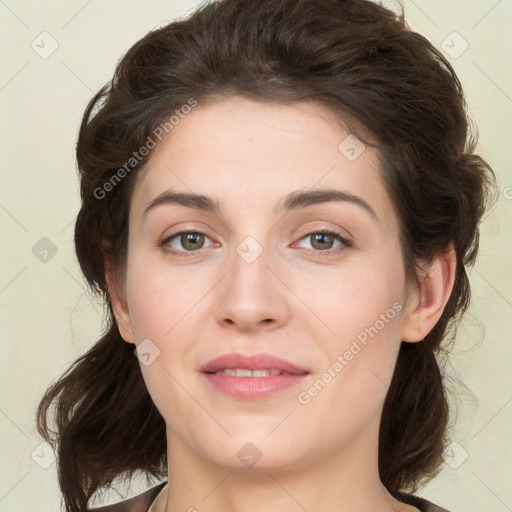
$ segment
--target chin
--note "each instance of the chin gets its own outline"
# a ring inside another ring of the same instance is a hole
[[[286,440],[275,432],[268,436],[270,430],[266,429],[260,430],[252,428],[251,433],[246,432],[242,435],[234,435],[234,438],[223,436],[223,440],[213,439],[206,446],[202,440],[203,445],[201,450],[206,458],[216,465],[221,466],[233,471],[246,471],[256,473],[261,472],[284,471],[298,468],[303,466],[307,460],[307,454],[297,450],[297,446],[302,446],[303,442],[295,441],[286,435]]]

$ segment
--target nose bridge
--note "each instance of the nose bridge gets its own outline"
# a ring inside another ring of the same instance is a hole
[[[288,308],[283,286],[271,271],[273,259],[269,250],[253,236],[246,236],[236,247],[230,259],[231,272],[226,277],[219,309],[220,321],[226,323],[234,323],[244,329],[254,329],[260,322],[267,324],[271,321],[275,324],[283,322],[288,314]]]
[[[255,237],[250,235],[245,238],[236,246],[232,259],[232,269],[230,280],[231,294],[236,295],[239,299],[248,303],[252,302],[254,308],[262,295],[269,295],[269,277],[270,273],[268,267],[270,263],[270,256],[268,247],[264,247],[262,243],[258,242]]]

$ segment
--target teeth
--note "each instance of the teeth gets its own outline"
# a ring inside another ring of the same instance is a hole
[[[215,374],[220,375],[226,375],[240,377],[262,377],[275,376],[284,373],[277,369],[264,369],[260,370],[240,369],[223,369],[215,372]]]
[[[235,371],[235,375],[238,377],[251,377],[252,375],[252,371],[247,369],[236,369]]]
[[[265,377],[269,376],[269,371],[267,370],[253,370],[252,372],[252,376],[257,377]]]

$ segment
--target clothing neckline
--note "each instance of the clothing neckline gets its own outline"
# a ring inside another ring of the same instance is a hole
[[[98,508],[90,509],[90,512],[147,512],[169,481],[166,480],[133,497],[114,504]],[[421,512],[449,512],[449,511],[421,497],[411,494],[399,491],[390,492],[391,495],[400,502],[416,507]]]

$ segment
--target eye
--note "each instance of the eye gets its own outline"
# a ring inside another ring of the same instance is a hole
[[[333,253],[337,253],[351,246],[351,243],[339,233],[331,230],[322,230],[309,233],[300,239],[297,243],[304,240],[310,240],[310,247],[304,247],[309,251],[313,251],[316,253],[323,253],[320,255],[329,255]],[[335,245],[337,241],[338,245]]]
[[[198,251],[204,248],[205,241],[206,239],[211,240],[206,234],[196,231],[180,231],[167,237],[161,242],[160,246],[166,250],[178,256],[187,256],[187,253],[193,253],[194,251]]]
[[[205,248],[205,240],[209,240],[212,242],[211,247],[220,245],[212,241],[210,237],[203,233],[198,231],[189,230],[174,233],[165,238],[159,245],[167,251],[177,256],[191,256]],[[320,230],[308,234],[302,237],[296,244],[304,240],[311,240],[310,247],[304,247],[307,251],[312,251],[316,254],[324,256],[334,253],[338,253],[351,246],[351,242],[337,232],[329,230]]]

